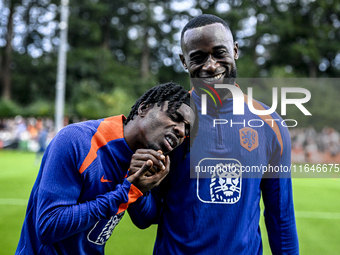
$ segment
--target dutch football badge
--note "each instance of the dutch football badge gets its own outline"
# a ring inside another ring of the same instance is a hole
[[[258,135],[257,131],[249,127],[246,127],[239,130],[240,138],[240,143],[242,147],[246,149],[250,152],[257,148],[259,146]]]
[[[221,158],[206,158],[201,160],[196,168],[197,178],[197,195],[199,200],[205,203],[234,204],[239,201],[241,196],[242,182],[242,166],[240,162],[235,159]]]

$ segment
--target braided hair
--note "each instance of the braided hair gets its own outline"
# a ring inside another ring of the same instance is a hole
[[[167,112],[173,113],[174,112],[181,107],[181,106],[186,100],[191,99],[190,93],[181,86],[177,84],[172,82],[168,82],[154,87],[145,92],[136,102],[131,108],[131,110],[127,118],[124,122],[125,125],[131,120],[135,117],[133,116],[138,115],[138,109],[141,103],[144,102],[143,108],[145,108],[148,104],[152,104],[157,103],[157,106],[160,106],[163,101],[168,101],[168,107]],[[195,114],[195,121],[190,135],[191,139],[186,139],[188,143],[188,147],[191,147],[194,139],[196,137],[198,130],[198,115],[195,103],[191,101],[190,106],[192,107]]]

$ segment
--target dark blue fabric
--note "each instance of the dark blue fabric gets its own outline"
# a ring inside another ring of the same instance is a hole
[[[119,205],[128,202],[128,195],[131,186],[130,182],[124,179],[130,164],[131,157],[133,153],[128,146],[123,137],[109,142],[97,151],[97,156],[82,174],[78,172],[91,147],[91,140],[102,120],[84,122],[67,126],[59,132],[49,145],[43,158],[41,167],[31,193],[19,243],[15,254],[104,254],[104,246],[123,214],[117,214]],[[101,182],[102,177],[111,182]],[[122,118],[119,123],[123,125]]]
[[[259,222],[261,212],[259,204],[262,192],[265,208],[265,219],[271,247],[273,254],[298,254],[298,240],[295,222],[291,180],[289,172],[259,173],[242,173],[242,178],[230,178],[200,173],[195,172],[195,167],[204,162],[220,163],[257,169],[263,166],[291,167],[291,147],[288,129],[280,124],[281,119],[275,112],[271,116],[277,120],[283,142],[283,151],[281,156],[281,146],[270,122],[265,122],[262,127],[250,127],[257,132],[258,147],[250,151],[241,146],[240,129],[244,128],[243,124],[236,124],[245,121],[247,128],[249,120],[259,120],[260,117],[251,113],[245,103],[245,115],[232,115],[233,99],[228,99],[218,111],[213,102],[208,100],[207,115],[200,115],[199,131],[189,156],[183,159],[183,148],[177,148],[171,160],[171,169],[168,177],[162,182],[160,187],[152,191],[150,196],[140,198],[129,211],[132,219],[137,226],[145,227],[158,220],[158,228],[157,237],[153,254],[242,254],[247,255],[262,254],[262,245]],[[213,119],[229,120],[227,124],[213,126]],[[201,107],[201,99],[193,92],[194,99],[199,111]],[[254,121],[250,125],[260,125]],[[222,186],[226,189],[229,189],[220,191]],[[231,128],[231,120],[234,125]],[[267,109],[269,108],[262,104]]]

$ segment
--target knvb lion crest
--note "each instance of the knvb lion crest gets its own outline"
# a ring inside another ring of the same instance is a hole
[[[247,127],[246,127],[239,130],[240,136],[240,140],[241,146],[251,152],[252,151],[258,147],[259,143],[258,139],[258,135],[257,131],[251,128]]]
[[[240,198],[241,194],[241,180],[242,174],[241,169],[241,165],[237,163],[233,163],[225,164],[219,163],[221,164],[216,165],[216,171],[212,175],[211,179],[210,192],[212,202],[223,202],[231,204],[238,202]]]
[[[234,204],[238,202],[241,197],[242,185],[242,164],[237,159],[231,158],[204,158],[198,162],[196,170],[197,170],[197,196],[200,201],[204,203],[229,204]]]

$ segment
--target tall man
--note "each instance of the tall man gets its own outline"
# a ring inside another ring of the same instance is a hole
[[[261,192],[265,207],[264,215],[272,254],[298,254],[298,241],[294,213],[291,180],[287,174],[275,172],[267,176],[260,173],[250,174],[244,173],[244,169],[250,169],[255,166],[258,170],[263,166],[279,167],[290,166],[290,138],[287,128],[276,124],[281,118],[275,113],[265,116],[259,116],[251,113],[247,104],[249,100],[244,100],[244,115],[233,115],[233,100],[231,90],[235,90],[237,73],[235,61],[238,57],[238,43],[233,41],[232,33],[224,20],[212,15],[201,15],[189,21],[182,31],[181,44],[183,54],[180,55],[184,68],[188,70],[193,87],[192,96],[199,111],[199,131],[189,156],[184,159],[179,155],[184,151],[179,149],[174,152],[170,173],[167,177],[151,196],[140,198],[128,211],[137,226],[144,228],[158,221],[158,232],[153,254],[262,254],[262,245],[259,225]],[[269,109],[266,105],[254,100],[253,105],[257,110]],[[248,125],[249,120],[263,121],[264,125],[256,127]],[[214,84],[230,84],[234,86],[229,90],[225,88],[216,88]],[[218,120],[229,120],[228,125],[213,125]],[[202,98],[207,101],[205,109],[201,109]]]
[[[167,174],[169,170],[170,160],[167,154],[181,144],[192,128],[197,129],[194,112],[190,105],[190,94],[179,85],[172,83],[167,83],[153,88],[148,91],[135,103],[127,119],[122,115],[99,120],[93,120],[67,126],[59,132],[49,145],[44,155],[40,169],[30,197],[20,239],[16,254],[104,254],[104,245],[111,235],[114,228],[119,222],[128,206],[144,193],[158,185]],[[136,155],[144,161],[140,167],[130,163],[131,159]]]

